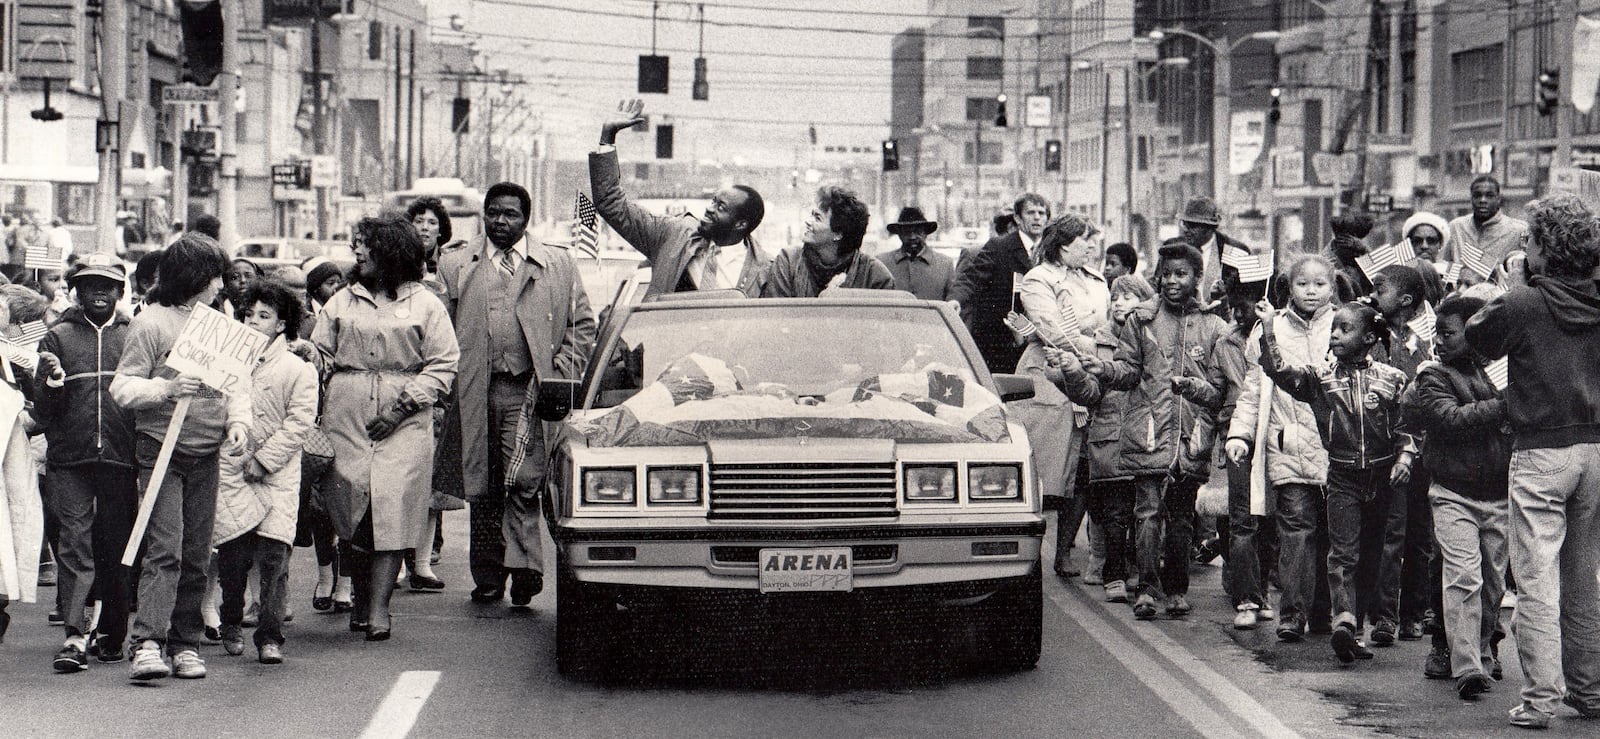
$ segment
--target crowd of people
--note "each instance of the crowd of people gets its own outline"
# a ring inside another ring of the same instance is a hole
[[[1031,375],[1037,392],[1011,409],[1028,429],[1042,493],[1056,516],[1053,573],[1097,587],[1139,621],[1189,615],[1189,563],[1224,556],[1224,586],[1239,630],[1273,623],[1280,641],[1326,638],[1335,660],[1350,666],[1401,640],[1433,640],[1422,671],[1475,700],[1501,678],[1502,597],[1510,585],[1523,687],[1511,724],[1542,729],[1563,702],[1585,717],[1600,717],[1600,384],[1592,359],[1600,350],[1600,217],[1576,196],[1556,194],[1528,205],[1529,222],[1502,213],[1499,183],[1484,175],[1471,185],[1472,212],[1451,220],[1421,211],[1406,219],[1394,244],[1376,244],[1370,216],[1336,215],[1325,251],[1278,255],[1223,235],[1216,203],[1196,197],[1179,214],[1180,231],[1148,260],[1126,243],[1103,248],[1096,226],[1032,193],[1020,196],[991,241],[953,261],[926,244],[939,225],[910,205],[887,227],[901,246],[877,256],[861,253],[870,213],[854,193],[832,186],[819,190],[799,244],[770,255],[751,238],[766,210],[759,192],[744,185],[717,190],[702,218],[651,215],[622,192],[615,137],[643,121],[642,105],[625,101],[605,124],[588,164],[596,213],[655,267],[646,294],[732,289],[751,297],[811,297],[833,287],[897,289],[956,305],[989,372]],[[318,569],[313,609],[349,613],[349,628],[373,642],[391,637],[393,589],[437,590],[441,513],[469,506],[472,601],[526,606],[543,587],[539,501],[546,439],[532,409],[541,379],[582,377],[597,329],[570,250],[529,238],[530,196],[520,186],[501,182],[486,191],[483,235],[454,240],[448,214],[436,199],[356,224],[351,269],[320,259],[269,275],[196,229],[140,261],[132,276],[133,316],[118,309],[129,283],[122,261],[104,254],[75,259],[63,282],[43,274],[0,289],[4,337],[23,343],[31,325],[49,326],[35,354],[7,351],[0,393],[0,466],[7,488],[0,523],[0,638],[9,601],[35,598],[35,552],[53,552],[63,645],[52,666],[63,673],[128,658],[133,680],[205,677],[199,646],[210,639],[241,655],[247,622],[261,663],[282,662],[291,546],[314,547]],[[246,393],[218,393],[163,361],[199,305],[222,310],[269,338]],[[159,468],[165,473],[132,572],[118,564],[144,488]],[[1200,513],[1196,498],[1218,472],[1227,492],[1218,515]],[[1083,529],[1092,554],[1081,568],[1072,551]]]

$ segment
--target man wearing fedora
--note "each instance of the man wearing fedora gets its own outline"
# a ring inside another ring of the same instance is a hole
[[[899,289],[910,292],[920,299],[943,301],[949,300],[955,284],[955,266],[952,260],[927,246],[927,237],[937,230],[938,222],[927,220],[920,208],[909,205],[900,211],[897,221],[888,225],[886,230],[900,239],[900,248],[877,254],[877,259],[889,269]]]
[[[1182,240],[1201,251],[1203,259],[1203,269],[1199,284],[1200,295],[1206,303],[1219,299],[1224,289],[1221,256],[1224,248],[1231,247],[1247,252],[1253,252],[1248,246],[1219,232],[1220,214],[1217,204],[1210,197],[1200,196],[1188,200],[1180,219],[1180,229]]]

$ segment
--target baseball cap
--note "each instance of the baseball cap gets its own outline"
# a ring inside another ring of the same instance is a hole
[[[109,254],[93,253],[80,258],[67,278],[69,283],[85,277],[94,276],[106,278],[121,283],[126,282],[126,266],[117,258]]]

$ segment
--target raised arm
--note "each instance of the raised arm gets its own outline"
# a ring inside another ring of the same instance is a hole
[[[630,201],[621,189],[618,159],[614,144],[617,133],[645,122],[642,101],[632,100],[620,104],[615,114],[603,123],[599,149],[589,154],[589,165],[592,195],[597,214],[620,236],[654,264],[660,246],[674,227],[672,219],[652,214]]]
[[[1276,342],[1272,322],[1275,312],[1263,299],[1258,307],[1258,313],[1261,317],[1262,332],[1260,342],[1261,351],[1260,364],[1267,378],[1297,400],[1310,403],[1317,401],[1319,385],[1316,371],[1309,367],[1295,367],[1287,365]]]

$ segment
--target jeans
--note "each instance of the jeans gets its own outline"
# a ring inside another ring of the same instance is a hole
[[[1364,617],[1381,613],[1398,603],[1399,565],[1387,566],[1382,563],[1392,509],[1404,505],[1391,490],[1388,481],[1391,468],[1387,465],[1366,470],[1332,465],[1328,475],[1327,518],[1330,547],[1327,557],[1328,582],[1335,621],[1359,627]]]
[[[62,608],[66,634],[75,635],[87,634],[88,625],[82,604],[92,598],[103,605],[97,628],[109,644],[119,644],[127,637],[130,608],[130,571],[120,563],[136,517],[138,500],[137,473],[133,468],[101,463],[89,463],[71,466],[51,466],[44,478],[46,495],[58,521],[60,537],[56,554],[59,602],[80,606]]]
[[[1187,594],[1189,583],[1188,569],[1194,528],[1196,495],[1204,480],[1181,478],[1176,479],[1159,475],[1147,475],[1134,478],[1135,497],[1134,514],[1137,524],[1135,539],[1140,595],[1149,595],[1156,599]]]
[[[1129,572],[1129,555],[1132,550],[1132,533],[1134,529],[1134,508],[1135,490],[1132,480],[1094,482],[1088,485],[1087,498],[1091,519],[1098,524],[1101,530],[1104,549],[1104,564],[1102,568],[1102,578],[1105,583],[1127,580]]]
[[[1294,620],[1317,623],[1327,620],[1325,569],[1321,564],[1326,559],[1323,541],[1326,533],[1323,516],[1324,502],[1321,488],[1308,484],[1290,483],[1273,487],[1278,535],[1278,572],[1280,592],[1279,611],[1280,623],[1287,624]]]
[[[1547,713],[1555,713],[1564,679],[1569,697],[1588,711],[1600,711],[1600,549],[1600,443],[1585,443],[1559,448],[1520,449],[1512,454],[1510,472],[1511,569],[1515,572],[1519,596],[1512,623],[1524,678],[1521,696],[1524,704]]]
[[[488,408],[487,490],[469,504],[469,566],[474,583],[479,586],[504,587],[508,567],[529,568],[542,571],[542,545],[540,541],[537,489],[508,496],[505,489],[506,463],[514,451],[516,430],[526,392],[526,381],[495,372],[491,377],[487,398]],[[529,464],[543,464],[542,436],[535,432],[534,437],[542,442],[538,450],[530,450],[527,457]]]
[[[164,646],[168,654],[198,649],[204,631],[200,608],[204,599],[215,512],[218,475],[218,453],[195,457],[175,451],[157,496],[143,543],[145,551],[138,589],[140,605],[129,638],[134,647],[147,640]],[[141,436],[136,443],[140,490],[147,488],[161,441]]]
[[[1227,554],[1224,564],[1224,585],[1231,602],[1236,607],[1248,603],[1258,606],[1269,606],[1268,593],[1267,568],[1263,565],[1271,562],[1274,540],[1271,521],[1262,516],[1255,516],[1250,514],[1250,462],[1235,464],[1230,461],[1227,466],[1228,490]]]
[[[292,548],[289,544],[261,536],[252,531],[218,546],[218,565],[222,596],[220,612],[223,627],[238,627],[242,621],[246,583],[251,566],[259,567],[260,582],[258,626],[253,635],[254,643],[258,648],[267,643],[283,645],[282,623],[286,600],[289,560]]]
[[[1444,596],[1442,617],[1447,624],[1453,676],[1458,678],[1472,673],[1487,674],[1483,662],[1490,654],[1491,639],[1499,627],[1499,606],[1503,594],[1507,554],[1506,530],[1508,514],[1507,500],[1480,501],[1467,498],[1439,485],[1433,485],[1429,494],[1442,567]]]

